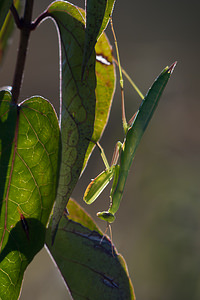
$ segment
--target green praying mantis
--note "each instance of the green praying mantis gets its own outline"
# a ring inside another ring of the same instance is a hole
[[[107,160],[103,149],[98,142],[97,145],[100,149],[102,158],[105,165],[106,169],[95,178],[88,186],[84,194],[84,201],[88,204],[92,204],[113,178],[113,182],[110,193],[110,205],[107,211],[98,212],[97,216],[101,219],[107,222],[107,224],[113,223],[115,219],[115,215],[119,208],[129,170],[133,161],[135,154],[137,148],[148,124],[152,117],[167,83],[175,67],[176,62],[169,67],[166,67],[157,78],[147,93],[145,97],[139,92],[138,93],[143,99],[141,104],[138,110],[128,122],[126,122],[123,86],[122,69],[120,64],[119,53],[113,26],[111,19],[111,26],[115,42],[120,78],[122,101],[122,119],[125,137],[123,143],[117,141],[114,151],[111,164],[110,166]]]

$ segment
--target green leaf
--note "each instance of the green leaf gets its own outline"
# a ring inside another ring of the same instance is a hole
[[[4,22],[9,10],[11,5],[13,1],[14,0],[1,0],[0,3],[0,31],[1,29],[1,28]]]
[[[9,299],[18,299],[23,277],[24,271],[35,255],[44,246],[45,233],[46,227],[55,197],[58,172],[59,127],[57,117],[54,110],[48,101],[40,97],[33,97],[25,101],[18,106],[12,103],[12,94],[7,90],[0,91],[0,298],[5,300]]]
[[[102,233],[95,224],[89,215],[74,201],[70,200],[67,207],[69,214],[69,218],[63,216],[60,222],[54,245],[51,247],[51,234],[50,229],[47,230],[46,243],[71,293],[74,300],[86,299],[105,300],[118,299],[123,300],[135,299],[133,288],[128,272],[126,264],[123,258],[111,244],[110,240],[105,236],[102,241]]]
[[[111,16],[115,1],[115,0],[110,1],[108,0],[87,0],[86,3],[86,31],[85,38],[84,53],[82,70],[82,74],[84,74],[85,69],[91,54],[94,48],[97,41],[97,40],[105,29],[109,21],[110,16]]]
[[[4,23],[0,31],[0,63],[2,63],[3,57],[8,44],[9,39],[11,36],[13,32],[14,28],[14,22],[13,17],[10,11],[9,11],[7,15]],[[15,8],[19,11],[21,7],[20,2],[20,0],[14,0]]]
[[[96,57],[96,67],[95,65],[97,83],[95,92],[96,96],[95,120],[94,125],[94,129],[93,134],[86,153],[82,170],[82,174],[86,166],[90,156],[94,148],[97,141],[99,141],[105,129],[109,116],[116,85],[115,64],[113,63],[112,48],[107,37],[105,33],[103,33],[100,38],[99,38],[95,47]],[[85,24],[85,12],[82,8],[69,5],[67,7],[68,13],[79,21]],[[60,3],[53,4],[56,5],[58,10]]]
[[[74,18],[73,14],[80,14],[80,20],[82,17],[79,10],[74,6],[67,2],[59,1],[49,5],[48,11],[49,15],[56,21],[60,35],[60,41],[62,53],[61,59],[62,71],[62,103],[61,126],[62,152],[62,157],[58,191],[54,211],[52,227],[52,239],[55,235],[57,226],[63,213],[64,209],[81,173],[85,155],[93,133],[96,101],[95,92],[96,85],[95,66],[95,53],[93,52],[85,72],[84,78],[81,78],[81,72],[85,35],[85,29],[83,23]]]
[[[114,5],[116,0],[107,0],[107,3],[105,12],[104,17],[101,28],[100,29],[99,34],[97,40],[99,37],[106,28],[109,22],[109,20],[112,15],[113,9],[114,9]]]
[[[95,48],[96,54],[96,75],[97,79],[96,96],[96,103],[95,116],[94,131],[91,140],[94,142],[90,142],[89,146],[86,153],[82,172],[83,171],[92,152],[94,148],[97,141],[99,141],[105,129],[110,114],[110,110],[115,90],[116,77],[115,74],[115,66],[112,60],[112,48],[104,32],[98,40]]]
[[[87,0],[86,3],[86,22],[85,39],[84,50],[83,61],[82,74],[84,74],[86,66],[91,55],[94,49],[97,39],[102,23],[104,17],[107,1],[108,0]]]

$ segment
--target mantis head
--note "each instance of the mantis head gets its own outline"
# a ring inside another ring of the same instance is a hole
[[[99,218],[109,223],[113,223],[115,219],[115,216],[111,213],[107,211],[102,211],[104,212],[98,212],[97,215]]]

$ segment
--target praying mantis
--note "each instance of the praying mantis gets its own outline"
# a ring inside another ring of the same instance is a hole
[[[97,213],[97,216],[101,219],[107,222],[107,224],[113,223],[115,219],[115,215],[119,208],[128,174],[134,158],[136,150],[145,131],[153,115],[167,83],[175,67],[176,62],[169,67],[166,67],[157,78],[143,99],[141,104],[138,110],[128,122],[126,122],[123,86],[122,69],[120,64],[119,53],[116,38],[113,27],[112,20],[111,21],[111,27],[113,31],[117,56],[120,78],[122,101],[122,119],[125,137],[123,143],[117,141],[114,151],[111,164],[110,166],[107,160],[103,149],[98,142],[97,145],[100,149],[102,158],[105,165],[106,169],[93,180],[91,182],[86,189],[83,199],[88,204],[92,204],[113,178],[113,182],[110,193],[110,205],[108,210]],[[141,92],[139,96],[143,97]]]

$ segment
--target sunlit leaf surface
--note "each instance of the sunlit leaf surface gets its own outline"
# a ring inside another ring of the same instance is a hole
[[[33,97],[23,102],[21,105],[17,106],[11,103],[11,93],[7,90],[0,91],[0,299],[17,299],[19,294],[24,272],[27,266],[31,261],[36,253],[43,247],[46,227],[55,197],[58,165],[59,133],[59,129],[57,117],[54,110],[49,102],[43,98],[39,97]]]

